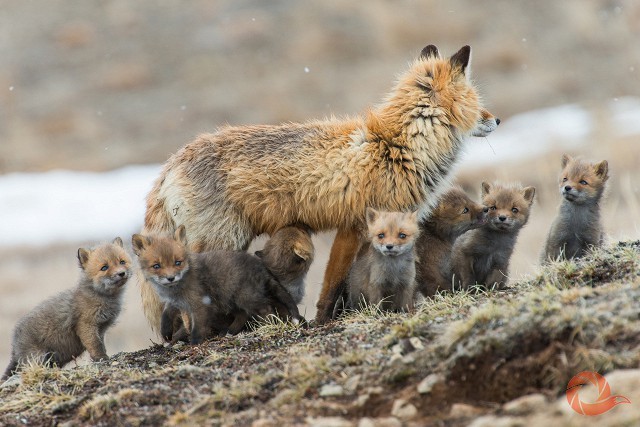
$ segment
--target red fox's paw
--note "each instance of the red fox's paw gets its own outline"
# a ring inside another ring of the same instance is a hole
[[[494,116],[486,110],[482,110],[480,119],[477,124],[475,129],[472,131],[472,135],[476,137],[486,137],[498,127],[500,120]]]

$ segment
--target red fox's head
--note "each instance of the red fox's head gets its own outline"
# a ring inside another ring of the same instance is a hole
[[[403,97],[409,97],[416,101],[410,105],[424,105],[427,114],[436,116],[440,122],[444,123],[464,134],[471,134],[475,136],[486,136],[498,127],[500,121],[482,107],[479,96],[469,77],[470,73],[469,66],[471,54],[470,46],[465,46],[449,58],[442,58],[436,46],[428,45],[421,52],[420,56],[412,65],[409,71],[399,81],[395,91]],[[425,124],[430,127],[430,122]],[[423,131],[421,128],[415,131]]]
[[[378,211],[372,208],[366,208],[366,217],[369,235],[372,246],[379,252],[386,256],[395,256],[407,253],[413,249],[415,241],[419,233],[417,217],[417,211],[409,213],[395,212],[386,212]]]
[[[170,287],[179,284],[182,279],[189,268],[189,264],[186,235],[185,227],[182,225],[177,228],[173,237],[165,236],[149,236],[138,234],[132,235],[132,244],[134,252],[137,256],[143,273],[146,279],[159,286]]]
[[[535,187],[529,187],[523,188],[517,185],[505,186],[498,184],[490,184],[484,181],[482,184],[482,200],[484,205],[489,208],[488,215],[488,226],[492,229],[497,231],[508,232],[516,231],[526,224],[528,220],[531,205],[533,204],[535,193]]]
[[[93,249],[80,248],[77,254],[80,266],[88,278],[92,279],[92,285],[95,290],[101,293],[109,294],[113,294],[119,291],[131,275],[131,261],[124,249],[122,240],[118,237],[111,243],[103,244]]]
[[[579,159],[575,159],[566,154],[562,156],[562,164],[563,170],[560,176],[559,183],[560,193],[567,201],[578,204],[597,203],[601,197],[605,187],[605,184],[609,177],[608,172],[608,162],[604,160],[598,163],[592,163]]]
[[[484,226],[487,222],[487,218],[488,208],[477,203],[468,197],[468,196],[460,187],[453,187],[444,193],[440,198],[428,221],[443,235],[454,236],[459,236],[467,231]]]

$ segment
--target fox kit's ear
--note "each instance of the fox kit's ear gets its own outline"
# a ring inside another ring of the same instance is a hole
[[[533,202],[536,190],[535,191],[535,187],[530,186],[523,189],[523,195],[526,201],[531,205]]]
[[[87,249],[83,248],[79,248],[78,251],[77,255],[79,262],[80,267],[84,270],[85,266],[89,259],[91,251]]]
[[[117,245],[123,248],[124,248],[123,242],[121,238],[120,237],[116,237],[112,242],[112,243]]]
[[[186,246],[187,245],[186,230],[185,225],[181,225],[176,229],[175,234],[175,239],[180,242]]]
[[[421,59],[427,59],[430,57],[438,58],[439,56],[439,52],[437,47],[433,45],[428,45],[422,49],[420,56]]]
[[[567,154],[563,154],[562,158],[561,163],[562,168],[565,168],[568,163],[573,160],[572,157]]]
[[[259,258],[263,258],[263,251],[261,250],[257,250],[259,251],[255,251],[254,254]]]
[[[368,225],[373,224],[371,223],[375,222],[379,215],[379,212],[373,208],[367,207],[366,210],[366,220]]]
[[[490,184],[486,182],[482,182],[481,187],[481,197],[483,197],[490,192],[491,186]]]
[[[132,244],[133,250],[136,255],[140,255],[140,253],[144,250],[145,246],[147,246],[151,243],[151,239],[149,237],[141,235],[142,234],[134,234],[132,237]]]
[[[450,58],[450,62],[453,67],[459,67],[463,73],[464,73],[468,65],[470,60],[471,50],[470,46],[467,45],[463,47]]]
[[[608,179],[608,164],[607,160],[604,160],[594,165],[594,171],[598,177],[599,177],[604,181]]]
[[[415,210],[409,213],[409,221],[417,223],[418,221],[418,210]]]
[[[309,255],[311,255],[305,250],[304,249],[297,246],[294,246],[293,250],[296,256],[303,260],[303,261],[307,261],[309,259]]]

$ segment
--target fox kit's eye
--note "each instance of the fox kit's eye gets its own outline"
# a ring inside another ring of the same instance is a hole
[[[175,265],[178,266],[180,266],[182,263],[182,261],[178,261],[180,260],[176,261],[175,260]]]
[[[462,212],[462,214],[465,214],[469,212],[469,210],[466,206]]]
[[[588,185],[587,181],[583,180],[582,179],[579,183],[582,185]]]
[[[513,209],[512,207],[512,211],[515,215],[516,214],[519,212],[519,209],[515,207]]]
[[[153,265],[152,268],[156,269],[160,269],[161,267],[159,263],[157,263]]]
[[[404,239],[408,236],[404,233],[399,233],[399,235],[398,235],[400,239]]]
[[[491,210],[496,210],[496,206],[494,205],[488,208]]]
[[[120,260],[120,265],[125,265],[126,263],[126,261],[122,260]]]
[[[108,269],[108,265],[103,265],[100,270],[103,271],[109,270]]]
[[[567,176],[566,178],[565,176],[562,181],[565,182],[568,180]]]
[[[380,239],[383,239],[385,236],[385,234],[383,233],[379,233],[377,237]]]

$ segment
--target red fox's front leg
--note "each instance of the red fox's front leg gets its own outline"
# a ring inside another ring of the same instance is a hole
[[[321,324],[325,323],[331,319],[333,313],[333,309],[338,297],[337,291],[341,282],[346,279],[347,275],[360,246],[360,235],[357,229],[339,229],[334,240],[330,253],[329,259],[325,273],[323,284],[319,299],[317,305],[316,323]]]

